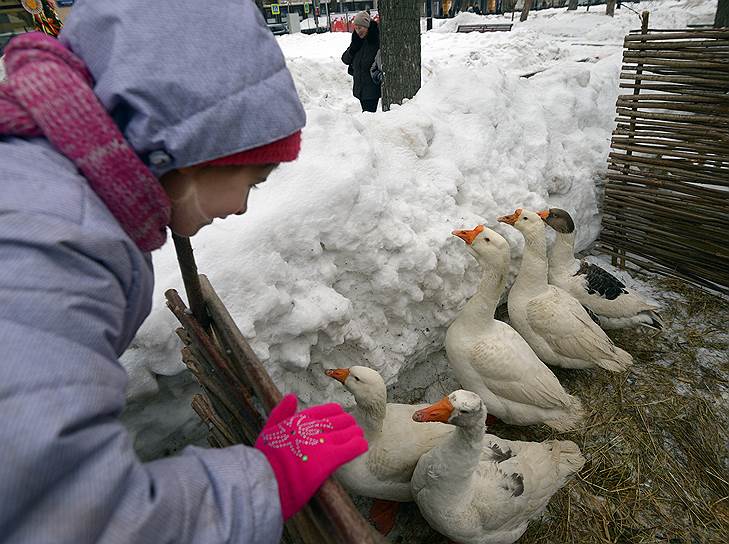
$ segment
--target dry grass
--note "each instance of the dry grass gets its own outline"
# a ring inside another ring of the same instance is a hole
[[[554,496],[542,520],[532,523],[520,544],[663,543],[678,544],[729,543],[729,333],[729,302],[704,293],[675,280],[651,279],[650,283],[664,294],[666,330],[662,333],[618,331],[611,335],[616,343],[634,355],[635,366],[625,375],[596,371],[555,371],[565,388],[580,397],[588,415],[582,430],[557,436],[545,427],[524,428],[495,425],[489,430],[503,438],[527,440],[568,438],[579,444],[588,461],[576,479]],[[394,542],[444,543],[441,536],[414,527],[424,522],[409,508],[405,517],[400,517]],[[413,530],[404,530],[403,523],[410,525]]]
[[[616,342],[634,355],[635,367],[625,375],[590,372],[579,375],[560,371],[559,376],[565,387],[579,395],[591,413],[583,430],[566,436],[580,445],[589,461],[574,482],[554,498],[544,519],[532,525],[520,542],[527,543],[724,543],[729,542],[729,503],[727,399],[729,388],[729,338],[726,334],[726,325],[729,320],[729,305],[722,299],[703,293],[674,280],[654,280],[657,286],[681,295],[679,300],[667,301],[664,315],[669,329],[660,335],[621,331],[612,335]],[[543,438],[536,432],[533,439]]]

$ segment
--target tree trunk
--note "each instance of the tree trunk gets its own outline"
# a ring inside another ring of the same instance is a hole
[[[404,99],[412,98],[420,88],[421,84],[420,0],[380,0],[379,5],[381,32],[381,57],[384,75],[382,103],[382,110],[387,112],[392,104],[401,104]]]
[[[568,10],[577,10],[578,6],[578,0],[569,0],[568,6]]]
[[[523,22],[527,20],[529,13],[530,10],[532,6],[533,0],[524,0],[524,3],[523,8],[521,14],[520,21]]]
[[[716,27],[729,27],[729,0],[718,0],[718,2],[714,25]]]
[[[614,16],[615,8],[615,4],[616,0],[607,0],[606,5],[606,15],[613,17]]]

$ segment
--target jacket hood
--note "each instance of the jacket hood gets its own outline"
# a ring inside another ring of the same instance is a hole
[[[305,114],[280,48],[252,0],[217,0],[213,2],[194,0],[159,1],[139,0],[77,0],[60,36],[62,42],[85,61],[94,79],[94,92],[120,128],[126,139],[157,176],[176,168],[185,167],[267,144],[293,134],[305,125]]]

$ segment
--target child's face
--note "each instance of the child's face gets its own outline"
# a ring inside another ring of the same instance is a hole
[[[354,26],[355,31],[359,37],[360,39],[364,39],[367,36],[368,32],[368,28],[363,26],[357,25]]]
[[[240,215],[246,211],[248,195],[251,187],[263,182],[277,165],[240,165],[236,166],[202,166],[185,168],[165,174],[160,180],[171,201],[172,209],[170,227],[175,234],[188,237],[193,235],[216,218],[224,218],[233,214]]]

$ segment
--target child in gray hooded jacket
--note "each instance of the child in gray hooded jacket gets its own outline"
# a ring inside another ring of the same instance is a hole
[[[212,450],[189,447],[180,456],[142,464],[134,453],[131,440],[118,418],[125,404],[126,374],[118,360],[150,310],[154,283],[150,253],[165,242],[167,228],[189,237],[215,218],[245,212],[249,188],[265,179],[275,165],[297,157],[305,116],[283,56],[254,3],[241,0],[154,2],[143,0],[77,0],[59,40],[37,34],[20,35],[6,48],[7,81],[0,83],[0,409],[0,532],[3,542],[34,543],[274,543],[280,540],[282,521],[301,508],[331,472],[367,449],[360,427],[335,404],[315,407],[296,413],[296,398],[290,395],[274,410],[255,448],[241,446]],[[300,424],[316,429],[321,440],[294,444],[281,438],[281,429],[295,432]]]

